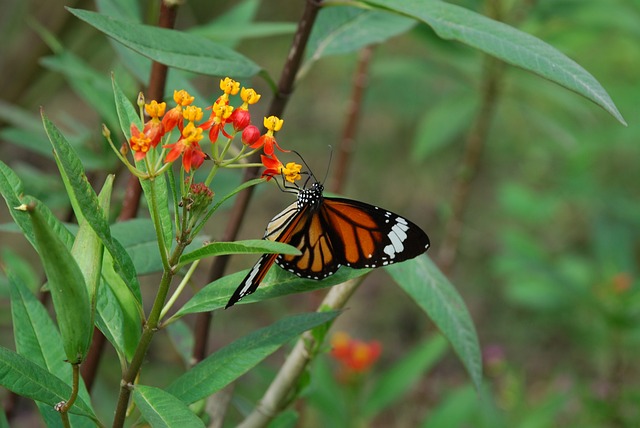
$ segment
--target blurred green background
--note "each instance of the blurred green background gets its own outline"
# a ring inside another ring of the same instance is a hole
[[[582,65],[603,85],[628,123],[626,128],[591,102],[527,72],[507,66],[500,79],[498,95],[478,174],[472,183],[458,255],[451,279],[469,308],[485,353],[485,373],[493,404],[478,403],[469,388],[465,372],[451,351],[414,386],[412,392],[373,421],[373,426],[383,426],[632,427],[640,420],[640,291],[640,127],[640,0],[495,0],[515,26],[546,41]],[[450,215],[453,184],[458,175],[467,134],[477,114],[483,66],[483,55],[461,44],[441,40],[427,27],[419,26],[374,48],[355,147],[343,194],[404,214],[427,230],[432,242],[431,256],[435,259]],[[19,173],[29,193],[41,198],[63,217],[68,204],[37,113],[41,105],[77,145],[94,179],[118,168],[100,133],[100,123],[115,124],[115,114],[102,94],[110,92],[109,74],[112,70],[134,100],[140,85],[133,76],[142,70],[126,70],[107,38],[65,11],[64,5],[94,10],[93,1],[3,1],[0,28],[0,158]],[[297,85],[277,141],[302,153],[318,177],[325,175],[331,146],[339,145],[350,95],[357,54],[331,56],[312,64]],[[360,289],[335,327],[358,337],[381,341],[383,356],[369,376],[376,377],[435,329],[383,272],[375,272]],[[256,21],[274,23],[265,36],[243,38],[235,47],[278,79],[303,2],[267,1],[256,4]],[[313,309],[316,295],[302,295],[228,310],[214,319],[213,348],[286,314]],[[240,238],[259,238],[270,217],[290,201],[290,197],[265,186],[252,203],[252,211]],[[187,29],[210,22],[241,2],[188,0],[179,11],[177,29]],[[168,341],[162,339],[154,346],[155,363],[145,370],[170,379],[180,371],[179,358]],[[281,354],[244,379],[238,389],[257,399],[282,358]],[[32,260],[33,250],[5,225],[0,233],[4,262],[18,263],[6,250]],[[13,347],[6,280],[0,280],[0,345]],[[117,366],[104,362],[97,389],[104,389],[105,410],[113,409],[109,390],[117,380]],[[193,86],[205,97],[199,104],[208,105],[217,95],[217,78],[193,76]],[[327,411],[311,390],[308,420],[320,425]],[[145,22],[155,23],[156,1],[139,4]],[[206,231],[215,240],[224,228],[225,219],[218,217]],[[264,80],[242,81],[270,98]],[[235,258],[229,272],[248,267],[253,259]],[[456,2],[481,12],[486,3],[472,0]],[[127,175],[121,170],[116,198],[121,200]],[[0,219],[4,225],[11,219],[2,207]],[[240,178],[229,173],[225,178],[230,186]],[[234,34],[234,27],[215,30]],[[35,285],[41,273],[32,271]]]

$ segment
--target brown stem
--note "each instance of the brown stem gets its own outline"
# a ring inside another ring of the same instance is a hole
[[[343,132],[342,138],[337,148],[337,155],[335,172],[331,188],[334,193],[342,193],[354,146],[355,138],[362,108],[362,102],[365,90],[368,83],[368,73],[371,60],[373,54],[374,46],[370,45],[361,50],[357,68],[353,80],[353,87],[350,102],[347,109],[345,126]]]
[[[491,57],[485,57],[485,66],[482,80],[480,108],[473,125],[466,139],[466,145],[464,155],[452,193],[451,216],[445,228],[444,236],[438,254],[438,265],[445,275],[450,275],[454,266],[461,237],[465,213],[469,199],[472,184],[480,169],[483,150],[494,114],[504,67],[503,63]]]
[[[95,379],[101,358],[106,339],[98,329],[95,329],[92,344],[85,361],[81,367],[81,373],[87,389],[90,391]],[[117,221],[126,221],[137,217],[142,190],[138,178],[130,174],[128,181],[123,202],[123,206]],[[166,65],[154,62],[153,61],[152,65],[147,93],[147,97],[152,100],[162,100],[164,94],[168,69]],[[177,6],[168,6],[162,0],[158,22],[158,26],[162,28],[173,28],[175,23],[177,12]]]
[[[279,81],[277,90],[271,102],[267,116],[273,115],[281,118],[293,89],[295,78],[301,64],[305,47],[307,43],[314,22],[322,2],[321,0],[307,0],[303,14],[298,23],[297,30]],[[244,217],[255,186],[251,186],[237,195],[229,223],[221,239],[223,242],[235,240]],[[212,316],[211,312],[199,313],[196,321],[194,350],[193,355],[194,361],[200,361],[206,356],[208,335]],[[223,275],[229,260],[229,256],[222,256],[215,259],[210,271],[209,280],[214,281]],[[246,168],[243,177],[243,182],[255,178],[259,172],[259,168]],[[259,155],[255,154],[249,162],[259,162]]]

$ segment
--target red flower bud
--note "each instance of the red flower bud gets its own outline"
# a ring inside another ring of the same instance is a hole
[[[250,123],[251,118],[248,110],[240,108],[236,108],[232,113],[229,119],[233,124],[234,129],[238,132],[239,131],[243,131]]]
[[[260,135],[260,130],[256,126],[252,125],[247,125],[244,129],[242,133],[242,140],[243,144],[247,145],[251,145],[255,143],[259,139]]]

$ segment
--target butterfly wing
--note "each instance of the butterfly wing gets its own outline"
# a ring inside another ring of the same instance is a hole
[[[274,241],[288,243],[295,230],[299,229],[301,223],[306,223],[304,219],[310,207],[306,206],[299,210],[296,202],[294,202],[273,218],[268,225],[265,232],[264,238]],[[263,254],[240,284],[225,307],[225,309],[233,305],[248,294],[255,292],[257,288],[266,275],[268,271],[279,256],[278,254]]]
[[[302,255],[279,255],[275,261],[280,267],[301,277],[320,280],[336,272],[340,266],[340,258],[336,256],[331,238],[328,232],[328,226],[322,213],[322,202],[318,205],[310,205],[306,215],[293,229],[287,243],[301,250]]]
[[[425,252],[430,244],[429,238],[422,229],[402,216],[381,208],[358,201],[341,198],[333,198],[325,197],[320,209],[335,256],[341,264],[354,268],[373,268],[407,260],[415,257]]]

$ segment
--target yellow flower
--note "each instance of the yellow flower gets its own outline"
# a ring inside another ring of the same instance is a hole
[[[236,95],[238,92],[240,88],[240,83],[235,81],[229,77],[225,77],[227,78],[221,80],[220,83],[220,89],[226,94]]]
[[[263,123],[264,127],[267,129],[269,134],[272,135],[274,131],[278,131],[282,128],[284,121],[283,119],[279,119],[278,117],[274,116],[270,116],[269,118],[265,117]]]
[[[184,119],[189,121],[191,122],[195,122],[201,120],[203,116],[203,112],[201,108],[194,106],[189,106],[185,107],[182,112],[183,116]]]
[[[174,95],[173,97],[175,102],[179,105],[183,107],[190,105],[194,100],[195,98],[188,93],[187,91],[183,90],[174,90]]]
[[[303,166],[294,162],[288,162],[285,167],[281,167],[281,173],[284,175],[285,179],[291,183],[301,179],[300,172]]]
[[[153,99],[151,102],[145,105],[145,110],[148,116],[153,119],[157,119],[161,117],[165,114],[166,104],[165,102],[159,103]]]
[[[256,103],[260,100],[261,96],[261,95],[257,93],[254,89],[250,88],[246,88],[242,87],[241,92],[241,98],[243,101],[243,107],[247,109],[248,105],[252,105]]]

